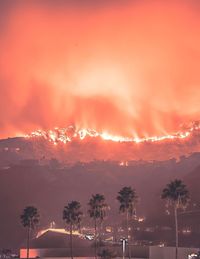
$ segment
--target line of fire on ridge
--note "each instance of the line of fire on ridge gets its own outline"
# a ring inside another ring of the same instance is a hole
[[[87,137],[98,137],[104,140],[118,142],[133,142],[137,143],[148,142],[155,142],[167,140],[182,139],[184,139],[190,137],[193,132],[199,130],[200,128],[200,122],[198,123],[196,122],[191,125],[191,127],[186,130],[171,134],[160,136],[156,136],[143,138],[135,137],[132,138],[128,137],[118,136],[112,135],[106,132],[104,132],[100,133],[92,129],[82,129],[76,130],[75,126],[70,126],[66,128],[54,128],[54,130],[47,130],[49,131],[41,130],[37,130],[27,135],[24,136],[27,138],[43,138],[51,142],[55,145],[59,143],[59,142],[62,143],[67,144],[65,143],[70,142],[75,138],[77,138],[81,140],[85,139]]]

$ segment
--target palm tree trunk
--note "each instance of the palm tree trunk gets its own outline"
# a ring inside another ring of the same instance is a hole
[[[99,230],[98,234],[99,232],[99,246],[101,246],[102,242],[102,234],[103,230],[102,232],[103,226],[103,222],[101,219]]]
[[[29,255],[30,243],[30,226],[28,226],[27,237],[27,259],[29,259]]]
[[[72,224],[70,224],[70,249],[71,259],[73,259],[73,241],[72,228]]]
[[[128,211],[127,209],[126,216],[126,222],[127,236],[127,242],[128,252],[128,256],[130,259],[130,254],[129,239],[129,218]]]
[[[96,218],[94,219],[95,227],[95,259],[97,258],[97,232],[96,234],[97,230]]]
[[[176,205],[174,209],[175,223],[175,230],[176,242],[175,257],[177,259],[178,259],[178,221],[177,212],[177,208]]]

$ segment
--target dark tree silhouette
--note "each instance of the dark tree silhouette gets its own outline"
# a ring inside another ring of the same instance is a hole
[[[10,259],[11,257],[12,251],[9,249],[2,249],[0,252],[0,258],[6,259],[9,258]]]
[[[71,201],[68,205],[64,207],[63,214],[63,219],[65,222],[67,226],[68,224],[70,231],[70,248],[71,258],[73,259],[73,230],[74,230],[80,227],[81,219],[82,221],[82,216],[83,214],[81,210],[81,206],[79,202],[77,201]]]
[[[116,256],[116,254],[112,251],[108,249],[103,249],[99,254],[98,252],[98,256],[103,259],[108,259],[117,257]]]
[[[172,206],[174,210],[175,228],[176,250],[175,255],[175,257],[177,259],[178,257],[178,217],[177,213],[178,209],[182,209],[187,207],[189,200],[189,193],[185,184],[180,180],[174,179],[176,180],[172,181],[163,189],[162,193],[161,198],[166,200],[166,203],[167,207]]]
[[[106,217],[106,213],[109,207],[108,206],[105,201],[105,199],[104,195],[98,194],[94,195],[92,195],[92,196],[88,203],[89,207],[88,213],[90,217],[94,220],[95,234],[95,258],[97,258],[97,223],[101,223],[99,224],[102,225],[102,223],[105,217]]]
[[[135,190],[130,187],[123,187],[119,192],[117,198],[120,204],[119,210],[120,212],[121,213],[126,215],[126,237],[128,241],[128,251],[129,249],[129,224],[131,219],[132,219],[136,212],[136,204],[138,200],[138,197]],[[130,256],[130,250],[129,252],[129,258]]]
[[[37,208],[36,208],[32,206],[27,206],[24,210],[22,215],[20,216],[22,225],[27,228],[27,259],[29,258],[30,240],[30,236],[31,232],[39,222],[39,214]]]

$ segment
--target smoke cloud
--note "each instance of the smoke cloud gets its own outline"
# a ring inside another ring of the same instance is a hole
[[[199,101],[200,97],[200,2],[194,0],[154,1],[105,1],[101,0],[93,1],[86,0],[58,1],[45,0],[37,1],[15,1],[3,0],[0,4],[0,128],[1,137],[12,136],[40,128],[47,129],[57,126],[62,127],[73,124],[79,127],[88,127],[114,134],[132,136],[143,136],[158,135],[176,131],[180,124],[195,119],[199,119],[200,113]]]

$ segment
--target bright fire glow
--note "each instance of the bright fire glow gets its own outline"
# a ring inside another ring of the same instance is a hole
[[[177,132],[177,133],[160,136],[145,137],[143,138],[135,137],[131,138],[129,137],[117,136],[107,133],[106,131],[101,133],[91,129],[83,129],[77,130],[74,126],[70,126],[66,128],[56,128],[53,130],[46,131],[42,130],[37,130],[28,135],[25,135],[26,138],[43,138],[56,145],[59,143],[63,143],[66,144],[66,143],[78,138],[78,139],[83,140],[87,137],[94,138],[98,137],[99,138],[106,141],[121,142],[132,142],[136,143],[149,142],[158,142],[168,140],[184,139],[189,137],[195,132],[200,130],[200,122],[193,122],[190,127],[185,130]]]
[[[42,230],[37,233],[36,238],[38,238],[45,234],[45,233],[50,232],[60,233],[63,234],[70,235],[70,231],[69,231],[65,229],[59,229],[55,228],[57,229],[53,228],[49,228]],[[78,232],[80,231],[74,230],[73,229],[73,233],[72,231],[73,235],[75,235],[81,237],[83,237],[83,235]]]

